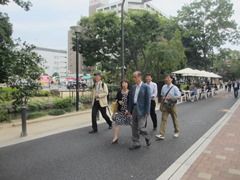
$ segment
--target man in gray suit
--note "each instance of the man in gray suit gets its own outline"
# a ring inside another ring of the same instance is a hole
[[[140,71],[137,71],[133,73],[133,79],[135,83],[131,90],[129,98],[128,110],[128,114],[133,116],[132,117],[132,134],[133,146],[128,149],[131,150],[140,149],[141,145],[139,139],[140,137],[139,132],[139,130],[141,135],[143,135],[146,141],[147,146],[150,146],[151,144],[149,133],[147,131],[145,125],[147,119],[150,113],[151,97],[150,89],[147,85],[142,82],[142,75]]]

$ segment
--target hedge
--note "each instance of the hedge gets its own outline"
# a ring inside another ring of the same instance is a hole
[[[48,114],[54,116],[61,115],[65,113],[66,112],[62,109],[54,109],[50,110]]]

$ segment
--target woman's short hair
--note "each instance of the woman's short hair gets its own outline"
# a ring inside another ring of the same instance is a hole
[[[173,80],[174,80],[174,78],[172,74],[168,74],[164,76],[166,77],[164,78],[169,77]]]
[[[120,85],[122,89],[122,84],[123,82],[127,83],[129,89],[129,81],[127,79],[123,79],[122,81],[121,79]]]

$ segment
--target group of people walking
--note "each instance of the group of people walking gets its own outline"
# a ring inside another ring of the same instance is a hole
[[[114,119],[115,123],[114,128],[114,135],[111,144],[118,144],[118,135],[119,129],[121,125],[127,125],[131,126],[132,130],[132,145],[128,150],[135,150],[141,148],[140,139],[140,134],[144,137],[147,146],[151,146],[151,139],[148,131],[147,130],[147,120],[150,115],[153,123],[153,131],[157,131],[157,116],[155,111],[156,105],[155,99],[158,94],[157,83],[152,82],[152,78],[151,74],[147,74],[145,78],[147,83],[144,83],[142,79],[142,74],[139,70],[133,73],[133,79],[135,84],[130,88],[128,80],[122,80],[120,86],[121,84],[121,90],[117,92],[116,100],[118,107],[118,111]],[[178,98],[180,98],[181,94],[179,90],[176,86],[172,84],[173,79],[172,75],[166,75],[165,80],[166,84],[162,87],[161,94],[161,107],[162,115],[159,134],[156,135],[156,139],[165,139],[165,131],[168,115],[170,114],[172,118],[174,127],[174,137],[179,137],[179,127],[177,113],[176,103]],[[102,77],[100,73],[96,73],[94,76],[95,83],[93,87],[92,114],[92,130],[88,133],[97,133],[98,129],[96,120],[97,112],[100,111],[103,117],[106,121],[109,126],[109,129],[112,129],[112,122],[107,113],[108,100],[107,102],[108,89],[107,84],[103,83],[101,80]]]

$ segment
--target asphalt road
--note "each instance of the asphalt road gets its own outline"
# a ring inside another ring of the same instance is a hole
[[[134,151],[127,150],[131,145],[131,127],[121,127],[120,131],[119,144],[115,145],[110,144],[113,134],[113,130],[108,130],[106,123],[99,125],[99,132],[96,134],[88,134],[90,127],[80,129],[62,133],[6,147],[0,149],[0,180],[58,180],[62,179],[79,180],[124,180],[128,179],[139,180],[152,180],[157,178],[162,173],[180,156],[220,119],[225,113],[236,101],[232,95],[226,94],[224,96],[220,95],[215,98],[211,98],[206,100],[200,100],[194,103],[190,102],[178,105],[180,127],[181,133],[179,138],[173,138],[173,127],[170,117],[169,119],[166,132],[166,137],[164,141],[155,141],[155,132],[151,132],[152,126],[151,119],[148,124],[152,139],[152,145],[147,147],[142,137],[142,149]],[[160,112],[158,111],[158,119],[160,119]]]

